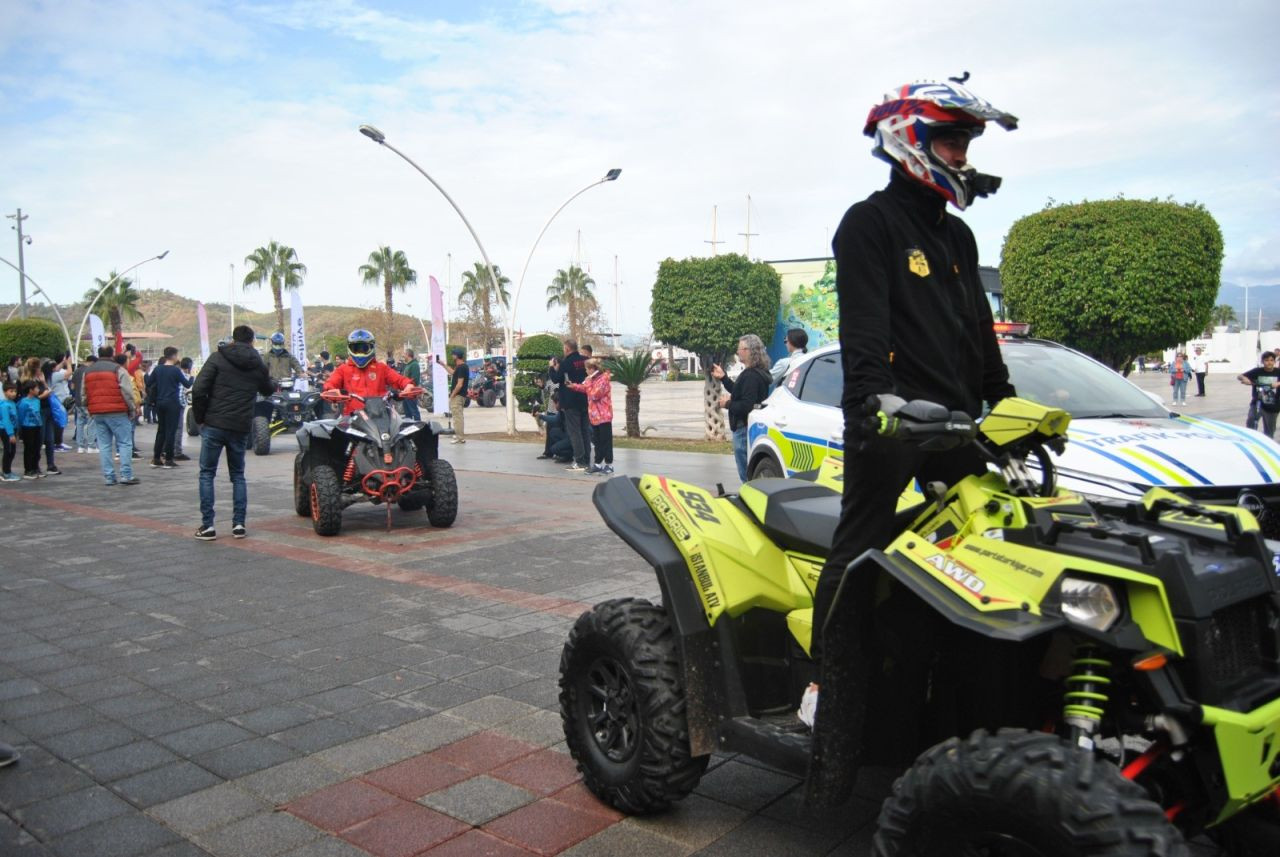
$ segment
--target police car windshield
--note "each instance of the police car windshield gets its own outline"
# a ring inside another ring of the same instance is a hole
[[[1165,418],[1168,411],[1107,367],[1068,349],[1031,341],[1006,340],[1001,342],[1002,353],[1018,395],[1035,402],[1065,409],[1075,419],[1100,418]]]

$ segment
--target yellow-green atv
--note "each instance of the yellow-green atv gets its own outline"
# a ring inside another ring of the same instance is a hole
[[[743,753],[804,778],[809,803],[830,806],[846,800],[860,764],[906,767],[883,806],[874,848],[877,855],[1174,855],[1186,853],[1184,840],[1208,831],[1233,855],[1280,855],[1280,565],[1244,509],[1196,505],[1158,488],[1134,504],[1094,502],[1055,489],[1050,449],[1064,442],[1069,415],[1024,400],[1006,399],[977,428],[968,417],[925,402],[908,402],[882,432],[933,450],[972,442],[995,467],[984,475],[903,492],[900,534],[883,550],[869,550],[850,565],[825,623],[821,672],[809,656],[814,631],[813,594],[840,514],[841,461],[830,459],[810,478],[758,479],[725,496],[658,476],[612,479],[596,487],[593,500],[607,524],[655,568],[663,603],[627,599],[604,602],[578,618],[561,655],[560,702],[567,743],[593,793],[624,812],[660,811],[695,788],[713,750]],[[813,732],[797,723],[795,707],[811,680],[822,686]]]

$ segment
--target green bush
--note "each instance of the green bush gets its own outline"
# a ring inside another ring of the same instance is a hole
[[[550,334],[538,334],[525,339],[517,351],[514,371],[516,372],[513,385],[513,393],[520,411],[528,413],[532,403],[540,398],[538,389],[534,383],[534,378],[546,372],[550,358],[563,356],[563,347],[561,338]]]
[[[1055,206],[1015,221],[1004,241],[1000,271],[1006,303],[1014,319],[1032,323],[1032,333],[1076,348],[1118,370],[1130,364],[1138,355],[1169,347],[1200,335],[1210,321],[1220,283],[1223,241],[1218,224],[1201,205],[1121,199]]]
[[[11,356],[29,357],[36,356],[47,359],[61,356],[66,351],[67,345],[66,337],[61,326],[54,322],[42,319],[28,318],[0,323],[0,358],[6,363]]]

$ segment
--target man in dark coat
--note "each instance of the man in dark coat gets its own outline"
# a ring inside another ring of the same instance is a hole
[[[585,393],[572,390],[565,386],[566,381],[580,383],[586,379],[585,359],[579,352],[576,340],[566,338],[563,342],[563,359],[550,358],[548,378],[560,387],[559,407],[565,431],[571,441],[574,461],[566,470],[585,471],[590,461],[590,430]]]
[[[254,330],[243,324],[233,330],[231,343],[221,346],[203,366],[192,387],[192,408],[196,422],[202,425],[200,459],[199,492],[202,522],[194,537],[200,540],[216,539],[214,524],[214,481],[221,452],[225,448],[229,474],[233,490],[232,534],[236,539],[246,537],[247,486],[244,476],[245,454],[257,394],[270,395],[274,390],[266,367],[254,346]]]

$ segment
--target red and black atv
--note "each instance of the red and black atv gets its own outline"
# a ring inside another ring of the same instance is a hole
[[[295,510],[299,516],[311,516],[316,533],[325,537],[339,534],[345,507],[367,501],[387,506],[387,528],[390,529],[392,503],[407,511],[426,509],[429,522],[435,527],[451,527],[457,516],[457,482],[451,465],[438,457],[438,438],[446,430],[436,421],[421,422],[404,419],[382,398],[369,398],[328,390],[321,397],[340,412],[352,398],[360,402],[363,408],[337,418],[307,422],[297,433],[300,450],[295,459],[293,483]],[[423,391],[412,387],[404,392],[415,397]]]

